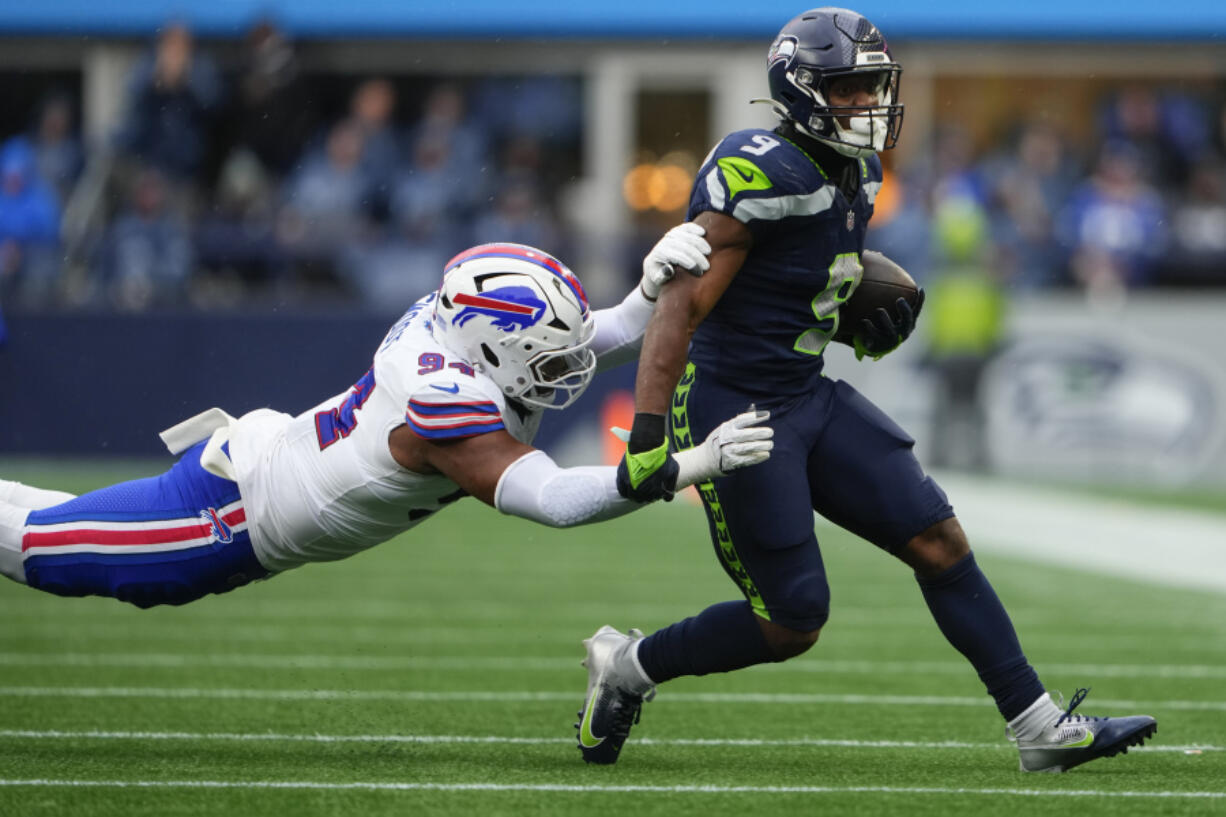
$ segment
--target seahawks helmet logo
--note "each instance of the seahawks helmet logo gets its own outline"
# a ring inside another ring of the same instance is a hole
[[[768,67],[773,65],[777,62],[781,61],[789,64],[795,56],[798,48],[798,41],[795,36],[788,35],[777,38],[772,45],[768,54]]]

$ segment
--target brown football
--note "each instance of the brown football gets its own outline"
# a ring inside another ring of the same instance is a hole
[[[851,296],[840,308],[838,329],[833,340],[849,345],[854,345],[854,333],[864,319],[875,313],[877,308],[884,307],[894,316],[896,302],[901,296],[914,308],[918,298],[919,288],[910,275],[897,264],[879,252],[867,250],[862,253],[861,260],[863,271],[861,281]]]

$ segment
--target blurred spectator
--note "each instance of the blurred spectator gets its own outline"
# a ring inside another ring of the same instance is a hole
[[[390,232],[382,241],[366,246],[352,247],[345,255],[341,273],[369,308],[390,312],[399,310],[420,291],[435,286],[446,261],[470,242],[468,226],[477,211],[483,186],[479,170],[469,162],[462,163],[455,154],[456,149],[471,150],[475,143],[467,140],[468,131],[460,123],[460,98],[453,86],[443,86],[433,91],[427,104],[427,119],[412,130],[410,162],[395,178],[388,201]]]
[[[183,304],[193,267],[193,257],[187,232],[177,216],[168,207],[166,181],[159,171],[149,167],[138,174],[132,187],[129,206],[122,212],[104,236],[96,266],[96,279],[105,302],[122,311],[140,311],[153,306],[170,306]]]
[[[373,200],[372,209],[379,213],[385,210],[390,192],[390,186],[399,166],[399,150],[392,122],[392,118],[396,104],[396,95],[392,84],[387,79],[370,79],[361,83],[354,91],[350,107],[350,120],[361,134],[363,147],[360,164],[362,172],[366,175]]]
[[[1160,94],[1157,90],[1130,82],[1110,99],[1102,117],[1103,140],[1110,143],[1126,143],[1136,151],[1141,177],[1154,186],[1180,186],[1186,180],[1190,162],[1199,156],[1208,145],[1208,124],[1203,110],[1191,100],[1176,94]]]
[[[12,137],[0,149],[0,297],[7,301],[12,298],[22,303],[37,304],[46,302],[52,294],[59,273],[58,244],[60,210],[54,191],[37,176],[35,150],[25,137]]]
[[[451,151],[452,143],[443,133],[422,130],[413,148],[411,163],[398,179],[393,190],[390,203],[392,220],[402,235],[414,243],[438,242],[451,246],[461,246],[467,239],[462,237],[482,195],[482,188],[456,177]]]
[[[946,125],[937,132],[933,152],[932,178],[929,184],[934,202],[959,198],[970,199],[982,205],[987,202],[989,195],[985,180],[975,164],[974,148],[969,131],[961,125]]]
[[[492,129],[496,138],[505,141],[520,135],[526,135],[550,145],[572,142],[578,138],[582,120],[582,93],[578,82],[570,77],[554,75],[487,78],[480,83],[475,106],[480,120]]]
[[[455,245],[444,246],[442,242],[419,242],[407,241],[393,234],[375,243],[351,246],[341,256],[340,273],[368,310],[393,316],[400,314],[425,291],[438,287],[445,264],[460,248]]]
[[[993,270],[988,217],[981,207],[969,197],[954,197],[938,204],[934,219],[934,234],[937,253],[936,270],[924,311],[928,344],[927,357],[938,377],[932,429],[933,442],[930,459],[934,466],[983,471],[988,465],[985,437],[986,422],[980,399],[980,386],[985,369],[998,348],[1002,337],[1005,300],[998,277]]]
[[[159,170],[175,181],[191,181],[203,163],[212,116],[221,102],[221,81],[212,60],[195,49],[191,32],[184,24],[172,24],[163,29],[156,42],[154,50],[140,61],[129,78],[126,116],[118,136],[118,146],[121,152]]]
[[[1226,167],[1219,159],[1205,159],[1193,167],[1189,181],[1173,206],[1171,221],[1171,248],[1165,259],[1164,280],[1169,283],[1208,285],[1226,283]]]
[[[334,279],[336,255],[349,243],[365,238],[367,222],[364,215],[369,201],[369,181],[360,166],[363,147],[362,130],[347,119],[331,128],[323,152],[308,157],[285,186],[283,206],[278,218],[277,233],[280,244],[294,261],[299,273],[308,278]]]
[[[203,217],[196,233],[196,248],[201,267],[211,273],[213,278],[240,282],[245,285],[265,286],[281,282],[285,274],[286,260],[276,240],[274,228],[274,187],[263,166],[253,153],[244,149],[232,153],[222,169],[213,206]]]
[[[992,236],[1000,251],[1000,262],[1005,266],[1010,286],[1020,288],[1044,287],[1059,283],[1064,265],[1063,253],[1053,235],[1055,215],[1063,205],[1077,181],[1077,170],[1059,133],[1047,123],[1031,122],[1023,126],[1013,151],[984,162],[984,171],[990,191],[989,195]]]
[[[251,29],[245,39],[232,121],[236,124],[235,147],[249,149],[266,169],[280,179],[289,172],[300,155],[304,144],[315,125],[315,112],[310,95],[301,77],[298,61],[291,42],[271,21],[262,21]]]
[[[562,246],[558,228],[545,202],[541,199],[538,189],[526,177],[509,181],[500,189],[495,197],[495,208],[480,217],[475,224],[472,235],[472,243],[509,242],[550,248],[552,252],[567,258],[570,254]]]
[[[1219,102],[1212,119],[1211,136],[1209,151],[1211,155],[1226,161],[1226,100]]]
[[[408,130],[407,143],[414,148],[425,141],[442,140],[447,143],[448,162],[456,184],[478,189],[488,185],[485,176],[488,170],[488,133],[466,120],[464,95],[459,86],[453,83],[442,83],[432,88],[426,99],[420,120]]]
[[[61,203],[66,203],[84,164],[84,153],[75,129],[73,104],[66,95],[53,95],[46,99],[41,108],[33,135],[33,141],[38,172],[41,178],[54,189]]]
[[[1160,196],[1142,178],[1141,157],[1131,144],[1104,145],[1092,177],[1075,190],[1059,218],[1059,237],[1070,251],[1073,277],[1092,294],[1117,295],[1124,288],[1151,284],[1159,260],[1165,248],[1164,210]]]
[[[922,284],[930,275],[930,233],[929,214],[919,185],[901,173],[888,170],[884,172],[882,185],[875,201],[873,218],[867,236],[867,248],[881,252],[897,263]]]

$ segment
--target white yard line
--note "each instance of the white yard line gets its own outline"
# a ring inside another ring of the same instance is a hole
[[[350,743],[459,744],[575,745],[574,737],[522,737],[487,735],[349,735],[270,733],[203,733],[197,732],[18,730],[0,730],[0,739],[50,740],[185,741]],[[1009,742],[981,743],[958,741],[927,741],[865,740],[806,738],[790,739],[732,738],[636,738],[635,744],[642,746],[727,747],[825,747],[879,749],[938,749],[1013,750],[1014,746]],[[1137,747],[1129,751],[1192,753],[1225,751],[1226,747],[1207,745],[1157,745]]]
[[[1058,490],[1020,485],[961,474],[943,473],[937,475],[975,549],[1167,585],[1226,592],[1226,513],[1220,514],[1065,493]]]
[[[0,666],[31,667],[84,667],[167,668],[226,667],[271,670],[279,669],[401,671],[412,670],[489,671],[546,671],[570,670],[579,666],[579,659],[523,656],[450,657],[376,656],[355,656],[308,654],[288,655],[218,653],[191,654],[173,653],[40,653],[0,652]],[[969,670],[966,662],[837,660],[803,659],[754,668],[758,672],[783,673],[893,675],[966,675]],[[1044,674],[1087,675],[1103,677],[1194,679],[1226,680],[1226,665],[1057,664],[1042,665]]]
[[[1226,791],[1151,791],[1084,790],[878,786],[783,786],[682,785],[676,786],[628,785],[538,784],[397,782],[242,781],[206,780],[129,780],[31,779],[0,779],[0,786],[24,787],[240,789],[291,790],[490,792],[709,794],[904,794],[1045,797],[1088,797],[1166,799],[1226,799]]]
[[[0,697],[31,698],[59,697],[76,698],[225,699],[308,701],[327,700],[422,702],[456,701],[477,702],[533,702],[576,701],[575,692],[533,691],[466,691],[295,689],[150,687],[82,687],[0,686]],[[884,706],[944,706],[977,707],[992,706],[993,702],[985,696],[920,696],[796,693],[669,693],[666,698],[669,702],[707,704],[724,703],[782,705],[828,704]],[[1097,699],[1096,706],[1115,708],[1196,711],[1226,711],[1226,701],[1146,700]]]

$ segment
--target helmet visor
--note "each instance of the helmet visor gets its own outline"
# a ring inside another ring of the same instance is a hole
[[[519,399],[524,402],[538,407],[560,409],[567,407],[577,400],[590,383],[596,369],[596,354],[587,346],[590,338],[580,345],[538,353],[528,362],[533,384]]]

